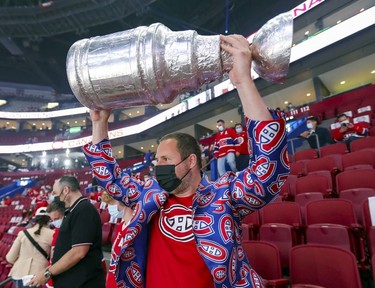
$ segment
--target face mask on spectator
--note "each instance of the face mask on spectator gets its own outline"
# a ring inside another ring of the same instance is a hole
[[[224,130],[224,126],[219,126],[217,127],[219,131],[223,131]]]
[[[241,133],[243,131],[242,127],[237,127],[236,130],[237,133]]]
[[[53,221],[52,220],[51,225],[56,228],[60,228],[62,223],[63,219],[59,219],[57,220]]]
[[[312,129],[313,128],[313,124],[311,123],[307,123],[306,125],[308,129]]]
[[[341,127],[342,126],[345,126],[351,122],[347,119],[340,122]]]
[[[115,205],[108,205],[108,211],[112,218],[122,218],[124,214],[124,211],[123,210],[119,211],[118,210],[116,203]]]

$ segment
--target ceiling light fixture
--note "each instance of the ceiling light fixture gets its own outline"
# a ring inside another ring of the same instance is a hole
[[[306,95],[307,97],[311,96],[311,93],[307,93]]]
[[[375,70],[373,70],[372,69],[371,74],[375,74]]]
[[[343,85],[347,82],[345,81],[341,81],[340,84]]]

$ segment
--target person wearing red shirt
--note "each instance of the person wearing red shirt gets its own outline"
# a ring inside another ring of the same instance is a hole
[[[237,132],[236,143],[237,148],[236,155],[236,167],[238,171],[241,171],[247,168],[249,164],[249,158],[250,158],[249,154],[249,149],[252,149],[249,147],[248,140],[248,135],[246,130],[244,130],[242,124],[238,123],[236,123],[235,128],[236,134]]]
[[[341,114],[336,117],[338,123],[340,123],[340,128],[333,130],[332,135],[333,133],[333,137],[336,142],[345,142],[348,146],[349,147],[350,142],[361,138],[367,135],[368,133],[368,128],[367,128],[365,123],[359,123],[355,124],[351,123],[349,117],[345,114]]]
[[[231,128],[225,128],[225,121],[221,119],[217,121],[217,125],[218,133],[216,134],[214,148],[214,156],[217,160],[217,167],[219,176],[225,175],[226,171],[226,164],[227,162],[232,172],[237,172],[235,156],[236,148],[236,144],[235,140],[237,137],[235,130]]]

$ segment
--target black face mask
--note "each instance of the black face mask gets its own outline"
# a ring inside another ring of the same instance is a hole
[[[176,165],[175,164],[165,165],[159,165],[155,166],[155,176],[161,188],[168,192],[171,192],[177,188],[181,183],[183,178],[185,178],[188,173],[189,173],[191,169],[189,169],[187,173],[180,179],[176,176],[175,171],[175,167],[187,159],[189,157],[186,157],[180,162]]]

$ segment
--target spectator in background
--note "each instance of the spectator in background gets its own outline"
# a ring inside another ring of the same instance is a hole
[[[49,227],[49,223],[50,219],[44,207],[40,207],[35,214],[36,225],[30,228],[19,232],[11,248],[6,256],[6,260],[13,266],[9,274],[13,279],[17,288],[28,287],[23,285],[22,277],[29,275],[34,275],[48,266],[48,259],[50,254],[53,232]],[[40,252],[28,238],[25,233],[25,231],[29,234],[40,247],[42,249]]]
[[[152,154],[151,150],[147,150],[149,151],[145,153],[144,158],[144,162],[147,166],[148,165],[152,162],[153,156],[153,152]]]
[[[205,144],[200,144],[201,154],[202,165],[202,169],[207,170],[207,165],[209,161],[209,147],[204,145]]]
[[[249,166],[250,153],[251,147],[249,147],[248,139],[248,135],[246,130],[243,130],[243,128],[242,124],[238,123],[235,126],[235,130],[237,134],[236,141],[237,148],[236,155],[236,167],[238,171],[241,171],[245,169]]]
[[[226,171],[226,164],[227,162],[232,172],[237,172],[235,156],[236,149],[235,140],[237,136],[236,132],[231,128],[225,128],[225,121],[221,119],[217,121],[217,125],[218,133],[216,134],[214,146],[214,156],[217,160],[217,167],[219,176],[225,175]]]
[[[314,149],[318,147],[317,143],[317,139],[318,139],[320,148],[321,147],[331,144],[332,142],[331,134],[327,128],[321,127],[319,126],[319,122],[318,118],[314,116],[311,116],[307,118],[307,123],[306,125],[308,130],[305,131],[300,134],[300,136],[308,141],[310,147]]]
[[[347,144],[348,148],[350,147],[350,142],[361,138],[367,135],[368,133],[368,128],[367,128],[365,123],[359,123],[355,124],[351,123],[349,117],[345,114],[339,114],[336,118],[337,122],[340,124],[340,128],[333,130],[333,137],[336,142],[343,142]]]
[[[80,186],[78,180],[73,176],[64,176],[54,182],[52,194],[57,197],[56,201],[63,201],[67,209],[65,213],[65,217],[60,228],[56,243],[52,260],[52,264],[48,269],[40,271],[30,282],[29,285],[36,286],[44,285],[51,277],[55,288],[105,288],[105,279],[101,262],[102,256],[101,243],[102,233],[100,217],[96,209],[90,202],[80,191]]]

